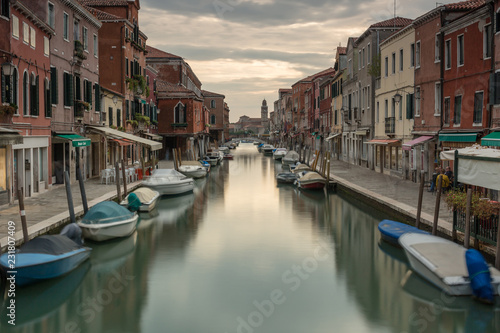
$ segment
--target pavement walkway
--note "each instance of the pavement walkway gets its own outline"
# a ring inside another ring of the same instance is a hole
[[[358,193],[400,213],[414,219],[416,215],[419,185],[410,181],[400,179],[369,170],[365,168],[334,160],[331,165],[331,178],[337,185]],[[56,185],[46,192],[30,198],[25,198],[25,209],[28,226],[28,231],[30,239],[68,223],[70,219],[66,196],[66,188],[62,185]],[[89,208],[104,200],[111,200],[116,198],[116,184],[101,184],[99,177],[85,181],[85,187]],[[17,244],[21,243],[23,238],[18,205],[7,205],[0,207],[0,245],[3,251],[7,245],[7,222],[13,220],[16,224],[16,234]],[[436,196],[430,193],[424,192],[422,213],[421,218],[424,223],[432,225]],[[452,215],[442,201],[440,210],[439,231],[451,236],[452,224]],[[78,182],[72,185],[72,194],[75,210],[75,214],[77,218],[83,215],[83,207]],[[159,168],[173,168],[173,161],[160,161]],[[140,182],[128,184],[129,191],[139,186]]]

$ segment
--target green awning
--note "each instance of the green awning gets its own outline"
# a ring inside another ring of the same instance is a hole
[[[92,141],[88,138],[75,134],[59,134],[58,137],[72,141],[72,146],[75,147],[79,147],[90,146],[91,142]]]
[[[481,145],[484,146],[491,146],[500,147],[500,132],[492,132],[481,139]]]
[[[439,141],[446,142],[470,142],[472,143],[477,141],[477,133],[442,133],[444,134],[439,134]]]

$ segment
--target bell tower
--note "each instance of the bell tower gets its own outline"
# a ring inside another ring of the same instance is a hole
[[[263,122],[268,120],[268,108],[266,100],[265,99],[262,101],[261,112],[261,121]]]

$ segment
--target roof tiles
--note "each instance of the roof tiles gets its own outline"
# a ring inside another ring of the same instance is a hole
[[[412,23],[414,21],[411,19],[400,17],[395,17],[397,18],[392,18],[387,20],[375,23],[370,26],[370,28],[385,27],[404,27]]]
[[[147,45],[146,47],[147,53],[148,51],[147,58],[175,58],[182,59],[182,57],[169,53]]]

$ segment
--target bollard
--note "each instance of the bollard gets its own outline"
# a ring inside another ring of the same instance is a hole
[[[440,205],[440,201],[442,186],[442,179],[443,177],[438,176],[438,179],[437,188],[435,209],[434,218],[432,230],[432,235],[437,235],[437,230],[439,214]]]
[[[65,171],[65,184],[67,196],[68,207],[69,209],[70,219],[72,223],[76,223],[76,219],[74,210],[74,206],[72,197],[70,181],[69,172],[67,171]]]
[[[21,222],[23,234],[24,242],[25,243],[29,241],[29,237],[27,227],[26,216],[24,204],[24,193],[23,188],[22,188],[18,190],[18,200],[20,212]]]
[[[423,197],[424,185],[425,175],[425,171],[422,170],[421,173],[421,177],[419,189],[419,194],[418,198],[417,211],[415,227],[419,229],[421,214]]]
[[[497,228],[497,233],[496,250],[495,267],[498,269],[500,269],[500,228]],[[500,209],[498,212],[498,216],[500,217]]]

